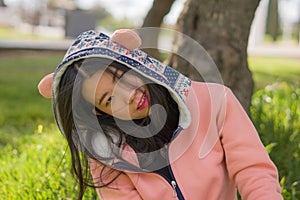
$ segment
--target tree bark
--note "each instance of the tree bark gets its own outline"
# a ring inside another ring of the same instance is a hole
[[[177,30],[182,33],[189,36],[202,45],[209,54],[215,63],[221,75],[223,81],[226,86],[230,87],[248,113],[250,108],[254,85],[251,72],[248,67],[247,58],[247,47],[249,34],[252,21],[254,17],[255,12],[260,0],[245,0],[242,2],[238,0],[187,0],[177,23]],[[190,63],[173,53],[168,60],[168,64],[180,71],[182,73],[190,77],[194,80],[203,81],[209,81],[209,74],[199,74]],[[175,37],[175,44],[174,48],[180,50],[189,48],[182,38]]]
[[[175,0],[154,0],[152,6],[144,20],[142,27],[160,27],[162,23],[164,18],[169,12]],[[143,43],[152,44],[157,44],[158,40],[158,36],[159,32],[154,31],[153,34],[147,34],[147,37],[142,38]],[[154,49],[151,48],[147,49],[143,49],[145,52],[154,57],[158,59],[160,59],[160,54],[158,49],[152,48]]]

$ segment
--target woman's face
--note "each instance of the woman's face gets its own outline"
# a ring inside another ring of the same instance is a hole
[[[106,71],[100,70],[96,72],[93,76],[84,80],[82,90],[83,97],[89,102],[93,104],[97,108],[102,111],[117,118],[124,120],[140,119],[148,116],[150,107],[149,102],[149,92],[145,84],[141,79],[129,72],[124,73],[124,72],[110,65]]]

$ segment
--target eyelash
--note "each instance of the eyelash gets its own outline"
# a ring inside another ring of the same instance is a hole
[[[119,76],[118,73],[119,69],[117,69],[113,72],[114,71],[109,71],[113,76],[113,82],[117,81],[116,80],[116,78],[121,79],[122,77],[125,73],[126,72],[122,72]],[[106,102],[106,104],[104,105],[108,106],[111,102],[113,98],[113,96],[110,96]]]
[[[106,106],[108,106],[111,102],[113,98],[113,96],[110,96],[106,102]]]

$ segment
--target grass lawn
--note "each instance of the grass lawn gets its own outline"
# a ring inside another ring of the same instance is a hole
[[[281,58],[259,57],[249,57],[248,60],[249,67],[253,74],[253,78],[255,82],[256,88],[257,89],[258,89],[262,88],[271,83],[284,81],[290,84],[300,84],[300,58],[298,59]]]
[[[62,60],[63,55],[35,52],[26,53],[24,56],[22,51],[14,54],[0,54],[0,108],[1,112],[0,119],[0,198],[2,199],[76,199],[76,194],[75,182],[70,172],[70,160],[65,140],[59,132],[54,121],[51,108],[51,100],[43,98],[38,93],[37,86],[41,78],[45,75],[53,71],[57,65]],[[88,190],[85,199],[95,199],[96,195],[93,190]]]
[[[12,144],[15,139],[11,134],[31,134],[38,124],[43,122],[49,124],[54,121],[51,115],[51,100],[41,98],[36,87],[42,76],[52,71],[55,67],[61,58],[59,55],[45,55],[33,52],[28,56],[23,56],[17,53],[15,56],[11,55],[1,56],[0,59],[0,108],[1,112],[0,119],[0,146],[3,146],[8,143]],[[3,135],[8,135],[5,137],[3,139]]]
[[[30,31],[24,32],[26,31],[22,32],[18,31],[11,27],[3,26],[0,25],[0,38],[4,40],[11,39],[19,39],[21,38],[23,40],[42,40],[49,39],[54,40],[54,39],[58,40],[63,39],[57,36],[44,35],[35,33],[34,29],[32,29],[30,33]]]
[[[0,53],[0,109],[1,111],[0,120],[0,193],[1,199],[74,199],[76,194],[74,187],[74,180],[69,172],[70,166],[69,155],[63,156],[67,145],[58,131],[54,122],[51,107],[51,100],[42,98],[39,94],[37,89],[37,85],[40,79],[46,74],[52,72],[61,60],[64,55],[52,54],[46,54],[33,52],[28,55],[24,55],[18,52],[13,54],[5,55]],[[299,84],[300,66],[300,60],[293,59],[271,58],[249,57],[249,63],[256,85],[256,90],[277,81],[284,81],[290,84]],[[90,189],[84,198],[89,199],[95,199],[95,193]]]

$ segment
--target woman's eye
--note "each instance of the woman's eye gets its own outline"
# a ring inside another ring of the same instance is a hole
[[[111,102],[113,98],[113,96],[110,96],[107,100],[106,102],[106,106],[108,106]]]

